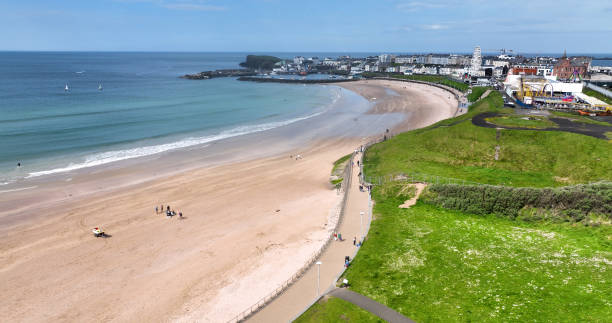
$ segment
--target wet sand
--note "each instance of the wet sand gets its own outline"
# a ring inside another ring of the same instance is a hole
[[[376,103],[363,114],[343,112],[341,120],[326,116],[285,129],[273,136],[268,132],[251,136],[248,143],[235,139],[217,144],[217,156],[211,159],[201,157],[206,150],[193,149],[179,154],[131,161],[120,167],[104,167],[66,178],[62,177],[39,183],[34,188],[0,194],[0,280],[3,284],[0,311],[6,321],[194,321],[217,322],[229,319],[274,289],[296,271],[322,244],[336,217],[341,197],[330,187],[329,176],[333,161],[348,153],[387,127],[399,132],[420,127],[454,115],[457,105],[455,99],[443,90],[418,84],[384,81],[360,81],[340,85]],[[185,215],[182,220],[155,213],[155,205],[168,205]],[[95,239],[90,230],[99,225],[112,237]],[[296,154],[303,155],[302,159],[289,158]],[[328,128],[325,136],[316,136]],[[296,132],[299,139],[287,135]],[[346,123],[353,119],[356,126]]]

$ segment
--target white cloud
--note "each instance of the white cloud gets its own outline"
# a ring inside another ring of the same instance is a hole
[[[427,30],[433,30],[431,31],[439,30],[448,29],[448,27],[447,25],[437,24],[425,24],[427,25],[422,25],[421,24],[420,29]]]

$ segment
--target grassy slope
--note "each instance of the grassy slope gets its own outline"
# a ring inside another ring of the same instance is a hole
[[[408,210],[396,207],[405,200],[392,194],[381,197],[378,186],[374,192],[376,218],[372,224],[368,240],[357,256],[346,274],[354,290],[391,307],[419,322],[478,321],[546,321],[603,322],[612,316],[612,303],[609,297],[612,293],[612,231],[610,227],[590,228],[558,224],[542,224],[471,215],[437,208],[420,203]]]
[[[434,83],[446,85],[454,88],[464,92],[470,87],[465,83],[456,81],[444,76],[434,75],[393,75],[392,77],[396,78],[414,80],[424,81]]]
[[[343,173],[346,166],[349,161],[349,159],[353,155],[349,154],[342,157],[334,162],[333,167],[331,173],[332,176],[336,176],[339,178],[331,180],[330,179],[330,183],[335,186],[339,185],[343,180]]]
[[[610,142],[587,136],[562,132],[511,130],[501,130],[501,152],[499,161],[494,160],[496,142],[496,130],[472,125],[470,119],[475,114],[486,111],[502,111],[503,102],[498,92],[492,92],[489,96],[473,105],[468,114],[452,119],[442,121],[433,126],[401,134],[383,143],[370,147],[365,156],[366,176],[371,177],[403,172],[408,173],[416,172],[446,177],[462,179],[483,183],[541,187],[556,186],[607,179],[612,179],[612,146]],[[555,177],[569,179],[558,182]]]
[[[491,88],[489,87],[480,87],[476,86],[478,87],[472,87],[472,91],[467,97],[469,102],[474,102],[478,100],[486,91],[487,90]]]
[[[303,314],[299,318],[294,321],[295,323],[316,322],[384,322],[383,320],[372,314],[348,302],[338,298],[332,297],[328,297],[322,299],[311,307]]]
[[[489,122],[500,126],[511,127],[520,127],[533,129],[537,129],[554,128],[559,126],[545,117],[531,116],[507,115],[505,116],[499,116],[485,119]]]
[[[585,94],[596,98],[607,103],[608,104],[612,105],[612,98],[610,98],[601,93],[586,87],[583,88],[583,93]]]

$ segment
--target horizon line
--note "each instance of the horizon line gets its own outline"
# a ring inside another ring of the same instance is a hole
[[[332,50],[334,51],[315,51],[311,50],[305,51],[294,50],[290,51],[276,50],[265,50],[248,51],[244,50],[228,51],[183,51],[179,50],[175,51],[153,50],[34,50],[12,49],[0,49],[0,53],[12,52],[51,53],[238,53],[242,54],[249,53],[323,53],[346,54],[355,53],[372,54],[376,53],[381,54],[394,54],[398,53],[421,54],[437,53],[444,54],[450,54],[457,53],[461,54],[472,53],[472,51],[411,51],[401,50],[379,51],[364,51],[360,50],[342,51]],[[594,55],[612,55],[612,52],[568,52],[568,55],[585,55],[589,54]],[[519,51],[509,54],[515,56],[526,54],[536,54],[540,55],[547,54],[557,54],[552,52],[536,52],[526,51],[518,52]],[[497,51],[483,51],[483,53],[491,54],[502,53]],[[560,56],[564,54],[559,51]]]

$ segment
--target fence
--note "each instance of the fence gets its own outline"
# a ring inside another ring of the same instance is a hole
[[[416,80],[398,78],[388,77],[375,77],[372,79],[377,79],[393,81],[398,81],[416,83],[424,84],[440,88],[449,92],[454,95],[457,100],[460,101],[460,99],[464,94],[459,90],[452,87],[441,84],[431,82]]]
[[[373,185],[380,185],[391,182],[401,181],[409,183],[420,183],[443,184],[473,185],[484,185],[484,184],[467,180],[452,178],[444,177],[440,176],[421,173],[398,173],[394,174],[390,174],[381,176],[366,176],[365,180]]]
[[[612,91],[606,89],[589,82],[587,82],[586,85],[586,87],[590,88],[610,98],[612,98]]]
[[[257,302],[237,315],[228,322],[239,322],[244,321],[280,295],[289,287],[305,274],[327,248],[333,239],[333,232],[331,232],[323,246],[309,258],[307,262],[293,275],[270,293],[262,298]],[[338,219],[333,231],[336,231],[342,222],[346,206],[347,198],[352,176],[352,161],[355,156],[355,152],[351,156],[350,161],[345,168],[341,188],[344,193]]]

